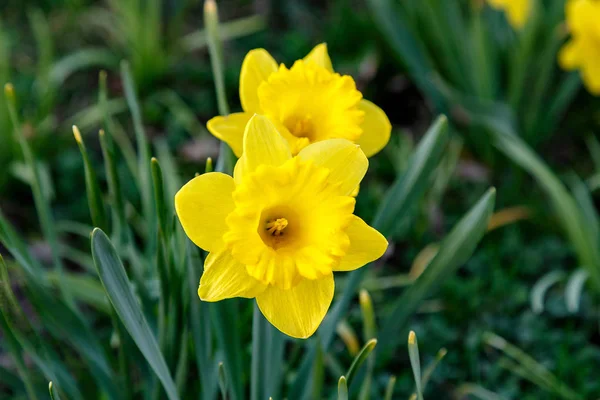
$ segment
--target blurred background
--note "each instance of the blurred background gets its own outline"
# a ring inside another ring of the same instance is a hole
[[[226,94],[232,111],[240,111],[238,91],[240,65],[247,51],[261,46],[287,66],[308,53],[317,44],[326,41],[336,72],[352,76],[365,97],[382,107],[394,126],[387,148],[370,161],[371,166],[357,199],[357,214],[370,221],[387,188],[405,168],[419,140],[438,114],[446,114],[451,122],[451,139],[425,196],[416,209],[409,227],[398,227],[385,261],[372,267],[361,287],[368,289],[379,314],[422,272],[436,244],[491,185],[497,187],[496,214],[491,220],[498,226],[487,234],[471,259],[420,305],[409,326],[417,333],[424,364],[433,359],[441,347],[448,351],[431,378],[426,394],[433,399],[469,398],[496,399],[594,399],[600,397],[600,348],[598,290],[593,284],[585,253],[556,198],[568,195],[583,216],[581,233],[598,236],[597,206],[600,183],[600,98],[591,94],[577,71],[563,71],[557,56],[571,34],[563,0],[530,0],[524,23],[512,21],[502,1],[464,0],[334,0],[324,1],[218,0],[224,52]],[[204,128],[207,120],[218,114],[214,85],[203,22],[202,2],[190,0],[3,0],[0,6],[0,82],[14,84],[22,128],[38,162],[44,196],[50,202],[57,225],[74,228],[91,224],[80,152],[70,129],[75,123],[81,131],[102,188],[107,185],[97,133],[106,117],[98,105],[98,73],[105,69],[112,132],[120,153],[118,166],[126,202],[137,203],[128,156],[135,152],[127,138],[134,136],[119,68],[120,60],[129,60],[148,139],[156,148],[172,152],[183,180],[204,169],[207,157],[218,157],[219,142]],[[5,98],[0,99],[0,210],[21,235],[36,258],[50,263],[51,251],[40,230],[29,185],[33,176],[15,140]],[[354,303],[330,351],[346,364],[352,360],[347,349],[359,329],[360,308]],[[15,380],[14,362],[0,339],[0,398],[26,398]],[[67,236],[62,253],[69,271],[81,271],[80,264],[89,262],[89,246],[85,238]],[[383,369],[398,376],[398,393],[411,393],[413,382],[406,352],[401,350]],[[494,345],[491,331],[539,362],[530,371]],[[501,142],[498,132],[519,137],[518,143]],[[15,272],[15,290],[19,298],[19,273]],[[537,375],[540,367],[554,375]],[[36,322],[35,312],[23,306]]]

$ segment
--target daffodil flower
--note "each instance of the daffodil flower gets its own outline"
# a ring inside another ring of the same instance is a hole
[[[312,143],[334,138],[343,138],[360,145],[365,154],[369,157],[375,154],[385,147],[390,137],[391,125],[386,115],[378,106],[363,98],[352,77],[335,73],[325,44],[319,44],[304,59],[296,61],[289,70],[283,63],[279,66],[270,54],[264,49],[256,49],[249,52],[243,61],[240,77],[240,98],[244,112],[216,117],[210,120],[207,125],[209,131],[218,138],[228,143],[238,158],[243,154],[243,135],[246,124],[254,113],[262,114],[268,117],[287,141],[293,156]]]
[[[254,115],[248,123],[243,138],[243,155],[236,164],[233,177],[217,172],[200,175],[182,187],[175,197],[176,212],[186,233],[195,244],[208,252],[198,291],[201,300],[212,302],[234,297],[255,298],[262,313],[279,330],[292,337],[307,338],[313,334],[325,316],[334,295],[334,271],[352,271],[382,256],[387,247],[387,240],[353,213],[356,200],[349,194],[357,187],[367,170],[368,160],[359,146],[345,139],[324,140],[307,146],[293,157],[289,144],[266,116]]]
[[[564,45],[559,54],[559,62],[562,68],[569,70],[579,69],[583,81],[589,92],[596,96],[600,95],[600,2],[589,0],[570,0],[566,5],[565,11],[567,24],[571,34],[571,39]]]
[[[525,24],[531,12],[532,0],[487,0],[492,7],[504,11],[510,24],[516,29],[521,29]]]

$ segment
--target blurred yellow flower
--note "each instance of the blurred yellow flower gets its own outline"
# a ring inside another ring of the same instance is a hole
[[[306,338],[313,334],[325,316],[334,295],[334,271],[352,271],[382,256],[387,247],[387,239],[354,214],[355,199],[350,195],[366,173],[368,162],[360,147],[345,139],[331,139],[308,145],[293,157],[288,144],[268,118],[256,114],[248,121],[243,138],[243,155],[236,164],[233,177],[220,173],[208,173],[198,176],[182,187],[175,197],[176,212],[186,233],[195,244],[209,252],[198,291],[200,299],[212,302],[234,297],[255,298],[262,313],[275,327],[291,337]]]
[[[490,5],[494,8],[505,11],[508,20],[514,28],[519,29],[524,26],[531,11],[532,0],[487,0]]]
[[[357,89],[352,77],[335,73],[325,44],[319,44],[302,60],[297,60],[289,70],[282,64],[278,67],[272,56],[265,49],[254,49],[247,54],[242,65],[240,77],[240,98],[244,112],[216,117],[210,120],[207,125],[209,131],[218,138],[228,143],[238,157],[242,155],[242,144],[244,128],[252,115],[258,113],[268,117],[287,141],[294,156],[309,144],[332,138],[343,138],[359,144],[366,155],[370,157],[380,151],[388,142],[391,130],[391,125],[385,113],[376,105],[362,98],[362,94]]]
[[[600,95],[600,1],[584,0],[570,0],[566,5],[566,22],[569,28],[571,35],[570,40],[564,45],[559,54],[559,63],[562,68],[569,70],[579,69],[583,81],[590,93],[596,95]]]

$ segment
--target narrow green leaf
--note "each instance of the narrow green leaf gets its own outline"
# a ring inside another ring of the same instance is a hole
[[[154,209],[154,203],[152,199],[152,192],[151,163],[150,150],[144,127],[142,121],[141,112],[135,86],[128,63],[124,60],[121,64],[121,75],[123,82],[126,100],[132,116],[138,149],[138,166],[142,201],[143,215],[148,225],[148,232],[147,239],[148,245],[147,249],[149,254],[153,254],[156,240],[155,228],[156,213]]]
[[[119,176],[117,171],[117,167],[112,140],[110,140],[110,135],[103,130],[99,130],[99,136],[104,162],[110,197],[111,207],[113,215],[112,219],[113,225],[113,232],[114,236],[117,240],[117,248],[126,241],[126,237],[127,223],[125,215],[125,209]]]
[[[465,383],[458,387],[456,391],[457,395],[462,397],[470,395],[481,400],[505,400],[507,399],[490,391],[484,388],[479,385],[470,383]]]
[[[254,304],[253,311],[252,338],[252,351],[251,370],[250,399],[253,400],[258,400],[264,398],[262,383],[266,378],[265,374],[266,352],[267,343],[265,342],[266,336],[265,332],[263,332],[264,326],[262,315],[256,304]]]
[[[2,257],[0,255],[0,283],[2,291],[0,293],[0,318],[3,334],[3,345],[6,345],[5,350],[12,355],[18,374],[22,381],[28,396],[33,400],[37,399],[36,391],[30,378],[29,372],[25,364],[22,354],[22,349],[7,319],[6,308],[12,308],[14,312],[22,312],[16,301],[8,280],[8,276],[6,266]],[[8,307],[5,303],[9,303]]]
[[[86,186],[86,191],[90,213],[94,226],[98,227],[102,229],[107,229],[108,225],[106,217],[105,207],[102,198],[102,196],[95,172],[88,155],[87,150],[79,129],[74,125],[72,128],[74,136],[80,151],[83,160]]]
[[[16,97],[13,85],[9,83],[4,86],[10,117],[13,127],[13,132],[15,139],[19,144],[26,163],[34,175],[31,185],[35,205],[42,231],[50,247],[52,255],[53,263],[58,272],[62,273],[64,267],[58,253],[58,242],[53,218],[51,212],[49,203],[44,196],[42,188],[40,173],[32,151],[23,132],[16,108]],[[61,283],[61,291],[69,304],[73,304],[68,294],[68,290]]]
[[[84,48],[73,52],[60,59],[52,65],[49,74],[49,79],[51,86],[59,88],[65,82],[68,77],[77,72],[86,69],[101,67],[111,69],[118,65],[118,59],[112,51],[104,48]]]
[[[485,343],[501,351],[513,361],[507,365],[508,369],[518,373],[524,378],[529,380],[545,389],[566,400],[581,400],[583,398],[561,381],[543,365],[524,352],[524,351],[508,342],[503,338],[491,332],[485,332],[482,338]],[[518,372],[515,367],[518,367]]]
[[[190,312],[189,316],[193,338],[196,361],[196,366],[201,384],[202,399],[213,399],[218,388],[218,384],[215,375],[216,370],[211,360],[210,355],[212,351],[212,334],[208,304],[202,302],[197,298],[193,298],[190,303]],[[187,279],[188,289],[192,294],[197,291],[202,261],[197,248],[188,240],[187,243]]]
[[[362,289],[359,293],[359,300],[363,321],[363,336],[364,340],[375,338],[377,334],[376,327],[376,320],[372,302],[370,295],[366,290]],[[373,378],[373,374],[375,366],[375,354],[367,360],[367,371],[360,391],[359,400],[369,400],[371,389],[371,385]]]
[[[491,188],[478,202],[456,225],[442,242],[436,255],[412,286],[405,290],[392,307],[392,311],[383,324],[380,336],[381,348],[380,354],[387,358],[393,353],[398,341],[398,336],[425,297],[432,295],[437,288],[459,267],[469,259],[486,231],[489,219],[493,211],[495,196],[495,189]]]
[[[552,171],[526,143],[512,132],[502,129],[496,120],[480,116],[476,116],[481,124],[487,127],[494,141],[494,145],[498,148],[515,163],[523,168],[532,175],[546,192],[552,203],[553,208],[561,223],[568,237],[575,249],[581,265],[586,267],[596,288],[600,288],[600,250],[596,242],[594,242],[586,221],[574,198],[569,194],[565,187]]]
[[[396,377],[395,376],[391,376],[388,382],[384,396],[384,400],[392,400],[396,381]]]
[[[92,234],[91,243],[93,257],[100,278],[111,302],[123,324],[151,367],[159,378],[170,400],[179,400],[177,390],[164,359],[160,351],[155,337],[150,329],[131,288],[129,280],[123,266],[107,236],[99,229],[95,229]]]
[[[532,309],[536,314],[542,313],[544,309],[544,299],[547,291],[556,283],[560,281],[565,277],[565,273],[562,271],[553,271],[540,278],[532,288],[530,296],[530,300]]]
[[[52,400],[61,400],[61,398],[55,386],[51,380],[49,383],[49,392],[51,399]]]
[[[586,281],[589,277],[588,271],[579,269],[570,277],[566,285],[565,290],[565,299],[568,312],[574,313],[578,312],[581,297],[584,285]]]
[[[440,116],[429,129],[419,144],[409,163],[409,167],[403,176],[396,180],[387,192],[379,207],[372,224],[377,229],[386,235],[392,235],[402,223],[412,212],[413,208],[430,184],[429,179],[433,171],[440,161],[442,153],[448,142],[448,122],[446,116]]]
[[[159,163],[157,159],[153,157],[151,160],[151,169],[154,191],[155,206],[158,216],[159,228],[161,233],[165,238],[169,234],[168,227],[168,220],[163,181],[163,174]]]
[[[230,40],[249,35],[262,30],[266,27],[266,18],[262,15],[252,15],[252,16],[240,18],[229,22],[222,23],[220,26],[220,37],[222,41]],[[208,40],[206,30],[199,30],[188,34],[181,38],[181,45],[184,50],[190,52],[205,48],[208,44]]]
[[[421,374],[421,369],[419,353],[418,345],[416,335],[414,331],[410,331],[408,339],[408,346],[409,356],[415,382],[416,394],[418,400],[423,400]]]
[[[366,343],[354,359],[349,369],[345,376],[347,381],[348,385],[351,385],[353,379],[356,374],[364,362],[374,349],[377,344],[377,339],[371,339]]]
[[[447,351],[444,347],[437,352],[435,359],[427,366],[422,376],[422,387],[424,391],[432,375],[436,368],[442,360],[447,354]]]
[[[219,32],[220,28],[217,6],[215,0],[205,0],[204,5],[204,23],[207,36],[210,57],[218,103],[219,114],[224,116],[230,113],[225,89],[224,76],[224,69],[222,45]]]
[[[222,398],[223,400],[227,400],[227,380],[225,370],[223,363],[224,362],[219,362],[218,367],[218,379],[219,385],[221,392]]]
[[[225,302],[219,302],[210,305],[210,309],[213,325],[216,332],[217,341],[224,355],[224,368],[227,374],[230,391],[231,400],[240,400],[244,398],[244,387],[242,379],[243,373],[243,363],[242,359],[243,355],[241,334],[240,329],[235,328],[235,324],[232,326],[235,321],[239,321],[239,313],[238,304],[236,299],[232,299]]]
[[[346,378],[343,376],[341,376],[338,382],[338,400],[348,400],[348,390]]]
[[[135,151],[129,138],[125,132],[121,129],[116,129],[116,125],[111,117],[115,114],[115,107],[119,113],[121,107],[124,111],[127,107],[126,102],[122,99],[116,99],[109,102],[108,96],[107,79],[108,77],[106,71],[101,70],[99,74],[99,84],[98,103],[95,110],[99,111],[99,122],[104,124],[104,130],[108,135],[106,139],[114,138],[125,159],[127,165],[133,177],[138,180],[139,174]],[[113,106],[109,106],[109,104],[115,104],[116,101],[119,108]],[[111,149],[112,149],[112,143],[108,141]]]

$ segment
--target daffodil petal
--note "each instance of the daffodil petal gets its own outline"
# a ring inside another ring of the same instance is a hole
[[[361,126],[363,132],[357,142],[361,147],[365,154],[369,157],[373,156],[385,147],[390,139],[391,129],[391,124],[385,112],[379,107],[370,101],[362,99],[358,107],[365,112],[364,120]]]
[[[326,43],[321,43],[313,48],[311,51],[304,59],[305,63],[313,62],[320,66],[321,66],[332,72],[334,71],[331,60],[329,56]]]
[[[266,165],[279,166],[292,157],[288,144],[268,118],[260,115],[254,115],[247,124],[244,135],[243,149],[244,153],[244,168],[246,172],[254,171],[259,165]]]
[[[187,236],[198,246],[207,251],[212,251],[221,247],[223,234],[228,230],[225,220],[234,208],[234,202],[232,198],[232,193],[235,188],[233,177],[222,173],[213,172],[201,175],[191,180],[178,191],[175,197],[175,208],[180,221]]]
[[[244,111],[253,113],[260,112],[260,104],[258,94],[258,88],[262,82],[266,81],[271,73],[276,72],[278,67],[276,62],[270,54],[265,49],[256,49],[249,52],[246,56],[241,67],[240,80],[240,98]]]
[[[350,195],[356,188],[364,176],[368,168],[368,160],[359,146],[345,139],[331,139],[314,143],[304,148],[298,153],[298,157],[305,160],[311,160],[316,164],[324,167],[330,170],[329,180],[331,183],[340,185],[340,193],[344,195]]]
[[[245,159],[243,155],[238,159],[234,167],[233,176],[235,184],[238,185],[242,183],[243,176],[245,175]]]
[[[596,96],[600,95],[600,59],[598,59],[596,63],[588,62],[581,70],[581,75],[585,85],[588,90],[591,94]]]
[[[254,298],[265,290],[266,286],[246,273],[246,267],[234,258],[229,250],[222,250],[218,252],[211,252],[206,259],[204,271],[200,280],[200,285],[198,289],[198,294],[201,300],[209,302],[214,302],[229,298],[237,297]]]
[[[249,113],[234,113],[227,116],[218,116],[213,118],[208,121],[207,126],[208,131],[219,139],[227,143],[231,148],[237,157],[241,156],[243,148],[243,138],[245,127],[253,114]]]
[[[576,39],[572,39],[564,44],[560,50],[558,54],[558,58],[559,64],[562,68],[566,70],[570,70],[578,67],[580,62],[579,57],[581,50],[578,45]]]
[[[268,321],[283,333],[296,338],[308,338],[315,332],[325,316],[333,298],[334,290],[334,283],[333,274],[324,278],[316,280],[305,279],[291,289],[287,290],[281,289],[274,286],[270,286],[256,298],[259,308]]]
[[[350,271],[361,267],[381,257],[387,249],[388,243],[384,236],[375,229],[371,227],[360,218],[353,215],[352,221],[346,230],[346,234],[350,237],[350,246],[348,250],[338,266],[333,269],[335,271]]]

